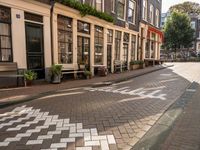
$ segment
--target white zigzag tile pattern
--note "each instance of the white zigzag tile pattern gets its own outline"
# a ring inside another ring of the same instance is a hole
[[[26,144],[27,145],[31,145],[42,144],[44,140],[53,138],[53,135],[59,134],[63,131],[69,131],[69,137],[64,138],[60,138],[60,142],[58,143],[51,143],[50,147],[48,148],[53,149],[62,148],[66,148],[68,143],[72,143],[75,142],[76,138],[78,138],[82,137],[84,140],[84,146],[82,147],[76,147],[77,150],[83,149],[92,150],[92,146],[100,146],[102,150],[109,150],[109,144],[116,144],[115,139],[113,135],[98,135],[98,132],[96,128],[87,129],[83,129],[83,127],[82,123],[70,123],[70,119],[58,119],[59,115],[49,115],[48,116],[49,112],[40,112],[40,109],[34,109],[31,107],[22,106],[16,108],[12,111],[7,113],[1,114],[0,113],[1,120],[0,118],[0,122],[4,121],[8,119],[11,119],[17,116],[21,116],[22,114],[26,114],[26,116],[24,117],[19,118],[16,120],[12,120],[7,123],[1,123],[0,125],[0,129],[4,127],[8,127],[7,131],[18,131],[22,129],[20,128],[27,127],[28,127],[33,124],[37,124],[40,121],[44,121],[44,125],[37,126],[33,129],[27,129],[26,132],[17,134],[15,137],[10,137],[6,138],[3,142],[0,142],[0,147],[7,146],[12,142],[16,142],[21,140],[21,138],[25,137],[29,137],[34,133],[38,133],[43,129],[48,129],[50,125],[55,125],[56,129],[53,131],[48,131],[46,135],[40,135],[34,140],[28,140]],[[28,121],[25,123],[19,124],[15,127],[10,127],[9,129],[9,126],[13,126],[14,123],[19,123],[23,121],[27,120],[33,117],[34,117],[36,118],[32,121]]]

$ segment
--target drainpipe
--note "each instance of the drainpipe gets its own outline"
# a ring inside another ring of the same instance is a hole
[[[51,36],[51,54],[52,64],[54,64],[54,50],[53,45],[54,47],[53,42],[53,10],[55,2],[54,0],[50,0],[51,9],[50,10],[50,28],[51,32],[50,30]]]

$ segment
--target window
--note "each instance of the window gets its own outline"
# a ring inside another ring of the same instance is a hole
[[[124,19],[125,19],[125,0],[118,0],[118,10],[117,14],[119,18]]]
[[[129,34],[128,33],[124,33],[124,36],[123,41],[127,43],[129,42]]]
[[[85,22],[79,21],[78,22],[78,32],[85,33],[86,34],[90,34],[90,24]]]
[[[103,27],[95,26],[95,40],[94,38],[95,42],[95,52],[94,56],[95,55],[94,57],[95,61],[94,59],[95,64],[103,64],[103,45],[104,41],[103,36]]]
[[[143,12],[142,16],[143,20],[145,20],[146,22],[147,18],[147,0],[143,0]]]
[[[155,22],[156,20],[156,27],[159,27],[159,20],[160,16],[159,18],[160,14],[159,16],[159,11],[160,10],[156,9]]]
[[[58,62],[61,64],[69,64],[73,62],[73,47],[72,27],[72,19],[64,16],[58,15]]]
[[[131,42],[131,60],[135,60],[135,56],[136,46],[136,35],[132,35]]]
[[[154,33],[152,33],[151,36],[151,58],[155,58],[154,54],[155,56],[156,41],[155,43],[156,38],[156,34]]]
[[[154,23],[153,17],[154,19],[154,8],[152,4],[150,6],[150,23],[153,24],[154,24],[153,21]]]
[[[198,45],[198,50],[200,50],[200,42]]]
[[[81,3],[85,3],[85,0],[76,0],[79,1]]]
[[[24,16],[25,14],[25,20],[30,20],[36,22],[43,23],[43,16],[41,16],[39,15],[26,12],[25,12]]]
[[[108,43],[112,44],[113,42],[113,30],[108,29],[107,38],[107,43]]]
[[[199,30],[199,34],[198,38],[200,39],[200,32]]]
[[[103,11],[103,0],[95,0],[95,6],[96,10],[101,11]]]
[[[115,34],[115,60],[120,60],[120,54],[121,40],[121,32],[120,31],[116,31]]]
[[[192,29],[195,29],[195,22],[193,21],[192,20],[191,25]]]
[[[129,4],[128,13],[128,21],[135,24],[135,20],[136,10],[136,4],[134,0],[129,0]]]
[[[3,6],[0,6],[0,62],[11,62],[12,60],[12,45],[11,38],[12,40],[11,33],[11,9]]]
[[[111,8],[112,12],[115,12],[115,1],[117,0],[111,0]]]

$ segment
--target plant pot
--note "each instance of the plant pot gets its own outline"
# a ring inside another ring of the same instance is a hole
[[[87,80],[91,78],[90,77],[89,75],[87,76],[86,77]]]
[[[50,81],[54,84],[58,84],[61,83],[61,75],[55,75],[52,77],[52,81]]]
[[[32,86],[33,81],[31,80],[26,80],[26,85],[28,86]]]

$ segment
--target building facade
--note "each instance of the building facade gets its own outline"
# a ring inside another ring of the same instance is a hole
[[[0,35],[1,39],[0,52],[0,63],[13,62],[17,62],[19,69],[30,69],[36,71],[41,79],[48,76],[48,68],[53,64],[62,64],[64,69],[71,68],[77,68],[79,64],[84,63],[90,71],[94,74],[97,67],[102,66],[106,66],[110,72],[114,72],[115,68],[114,67],[115,61],[120,61],[126,64],[128,70],[130,61],[149,59],[159,59],[160,47],[162,40],[162,35],[159,29],[160,24],[161,0],[79,0],[79,2],[92,6],[101,12],[105,12],[114,18],[114,23],[106,21],[102,19],[90,15],[82,16],[79,11],[63,4],[58,1],[57,2],[49,0],[16,0],[14,3],[13,0],[0,0],[0,22],[1,30]]]
[[[191,21],[191,27],[195,30],[194,37],[194,41],[191,48],[196,51],[199,56],[200,54],[200,15],[193,15],[195,14],[191,15],[193,14],[190,15]]]

